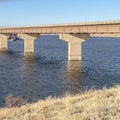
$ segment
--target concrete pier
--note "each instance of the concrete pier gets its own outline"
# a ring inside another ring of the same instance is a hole
[[[3,34],[0,34],[0,49],[7,49],[8,47],[8,39],[7,38],[9,37]]]
[[[24,53],[34,53],[34,43],[35,39],[39,38],[40,36],[40,34],[19,34],[19,37],[23,39],[24,39]]]
[[[80,60],[81,62],[82,58],[82,42],[88,39],[89,39],[89,34],[60,34],[60,39],[64,40],[64,41],[68,42],[68,60]]]

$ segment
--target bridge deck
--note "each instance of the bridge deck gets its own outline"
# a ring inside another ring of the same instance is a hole
[[[91,22],[70,24],[59,24],[49,25],[45,25],[39,26],[41,25],[35,26],[23,26],[7,27],[1,27],[0,29],[0,33],[32,33],[49,34],[63,34],[68,33],[66,34],[75,33],[80,33],[97,34],[103,34],[107,33],[112,34],[116,33],[119,34],[120,32],[120,21],[104,21],[102,22]]]

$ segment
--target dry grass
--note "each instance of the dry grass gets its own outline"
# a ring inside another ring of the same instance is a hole
[[[97,91],[89,91],[83,94],[79,95],[72,96],[68,95],[63,98],[48,98],[45,100],[38,101],[37,103],[29,104],[25,105],[21,107],[9,108],[1,108],[0,111],[0,120],[120,120],[120,86],[113,88],[106,90],[108,89],[105,89]]]

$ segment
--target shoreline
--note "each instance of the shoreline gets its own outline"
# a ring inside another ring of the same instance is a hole
[[[65,97],[59,98],[55,98],[49,97],[45,100],[39,100],[38,102],[30,104],[27,104],[20,107],[8,108],[0,108],[0,120],[11,120],[9,119],[16,120],[60,120],[104,120],[102,119],[111,120],[119,120],[120,118],[120,86],[118,86],[108,89],[104,88],[103,90],[94,90],[86,91],[86,92],[82,94],[72,95],[66,95]]]

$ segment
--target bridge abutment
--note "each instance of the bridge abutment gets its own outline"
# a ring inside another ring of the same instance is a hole
[[[82,59],[82,42],[83,42],[88,39],[89,39],[89,36],[91,35],[87,34],[60,34],[60,39],[64,40],[64,41],[68,42],[68,60],[77,60],[81,61]]]
[[[34,43],[35,39],[39,38],[40,36],[40,34],[36,34],[38,33],[34,34],[19,34],[19,37],[23,39],[24,39],[24,53],[34,53]]]

